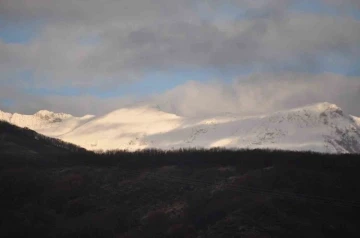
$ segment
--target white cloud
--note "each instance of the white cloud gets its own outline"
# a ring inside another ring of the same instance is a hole
[[[331,74],[325,74],[315,75],[294,73],[268,74],[259,73],[236,78],[232,83],[228,84],[219,81],[215,81],[208,83],[201,83],[193,81],[187,83],[156,97],[152,103],[158,104],[163,110],[185,116],[210,115],[216,115],[227,112],[236,113],[240,113],[244,115],[251,115],[268,113],[279,110],[302,106],[309,104],[326,101],[337,104],[347,112],[356,115],[360,115],[360,106],[356,102],[360,102],[360,78],[354,78]]]

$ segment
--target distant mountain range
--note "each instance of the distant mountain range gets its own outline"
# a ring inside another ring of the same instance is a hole
[[[173,149],[194,147],[201,148],[221,147],[232,148],[263,148],[334,153],[360,153],[360,118],[351,115],[347,115],[335,104],[325,102],[259,116],[246,117],[230,113],[213,117],[206,117],[186,118],[162,111],[158,107],[146,106],[123,108],[101,116],[88,115],[81,117],[76,117],[63,113],[58,113],[42,110],[32,115],[13,114],[0,111],[0,119],[21,127],[27,127],[39,133],[81,146],[89,150],[105,150],[122,149],[131,151],[148,148]]]

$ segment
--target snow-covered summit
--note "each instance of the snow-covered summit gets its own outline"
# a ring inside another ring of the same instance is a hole
[[[34,116],[41,118],[39,119],[50,120],[60,120],[69,118],[73,117],[72,115],[64,113],[56,113],[51,111],[45,110],[41,110],[34,114]]]
[[[54,114],[54,112],[46,110],[40,110],[33,115],[35,115],[44,116],[49,115],[47,116],[52,115]]]
[[[351,118],[355,123],[356,124],[359,126],[360,129],[360,117],[356,117],[351,115],[350,118],[351,116]]]
[[[301,107],[293,108],[294,109],[280,111],[275,113],[296,114],[300,115],[301,114],[314,114],[318,115],[322,113],[330,113],[334,112],[338,114],[343,114],[343,112],[341,108],[335,104],[330,103],[326,102],[321,102],[323,103],[309,104]]]
[[[311,110],[319,112],[332,111],[342,111],[340,107],[335,104],[334,104],[327,102],[320,102],[322,103],[311,104],[300,108]]]

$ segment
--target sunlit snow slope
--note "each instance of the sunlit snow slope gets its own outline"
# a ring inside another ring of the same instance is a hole
[[[27,127],[45,135],[56,137],[91,150],[100,150],[119,149],[134,150],[148,148],[173,149],[192,147],[211,148],[209,147],[271,148],[291,150],[308,150],[320,152],[339,153],[360,153],[360,118],[344,114],[338,106],[328,103],[315,104],[262,116],[244,117],[233,114],[208,118],[201,117],[197,118],[186,118],[164,112],[154,107],[146,106],[120,109],[100,117],[88,116],[78,118],[65,114],[59,114],[46,111],[41,111],[33,115],[12,114],[0,112],[0,118],[22,127]]]
[[[63,113],[56,113],[45,110],[41,110],[33,115],[24,115],[16,113],[13,114],[0,111],[0,120],[4,120],[11,123],[21,127],[27,127],[40,133],[49,136],[53,137],[57,137],[70,132],[79,126],[82,125],[95,117],[90,114],[80,118],[78,117],[74,117],[71,115]]]

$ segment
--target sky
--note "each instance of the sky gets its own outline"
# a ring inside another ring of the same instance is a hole
[[[162,110],[184,116],[212,115],[227,112],[240,113],[246,115],[261,114],[325,101],[337,104],[347,113],[360,116],[360,1],[356,0],[155,0],[0,0],[0,110],[28,114],[32,114],[42,109],[70,113],[77,116],[88,114],[101,115],[120,108],[141,104],[159,105]]]

